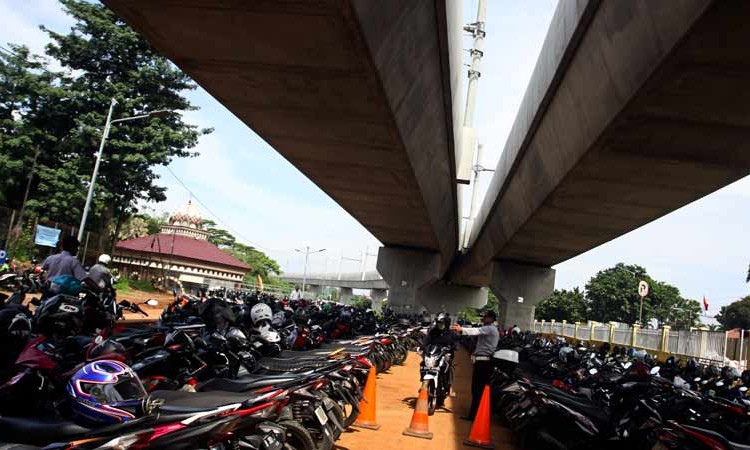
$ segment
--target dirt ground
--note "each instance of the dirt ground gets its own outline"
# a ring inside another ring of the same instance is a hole
[[[471,401],[470,387],[472,366],[469,356],[464,350],[456,351],[456,397],[448,400],[445,409],[439,409],[429,419],[429,430],[435,434],[432,441],[401,435],[410,422],[419,387],[419,365],[421,358],[415,353],[411,352],[405,365],[391,368],[389,372],[377,376],[377,422],[382,427],[376,431],[358,428],[349,428],[335,445],[340,450],[356,450],[372,448],[422,450],[470,448],[463,445],[463,441],[470,433],[471,423],[460,419],[469,409]],[[511,431],[498,425],[496,418],[492,418],[491,436],[495,449],[516,449],[514,439]]]

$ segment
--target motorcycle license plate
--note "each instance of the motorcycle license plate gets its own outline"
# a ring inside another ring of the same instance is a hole
[[[315,408],[315,414],[321,425],[325,425],[328,421],[328,417],[325,411],[321,406]]]

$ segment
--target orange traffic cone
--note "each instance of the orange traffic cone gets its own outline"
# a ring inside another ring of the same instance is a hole
[[[370,367],[362,399],[359,404],[360,411],[357,419],[353,425],[359,427],[375,430],[379,429],[381,427],[376,422],[376,376],[374,367]]]
[[[419,393],[414,412],[409,426],[402,434],[404,435],[426,439],[433,439],[433,433],[429,432],[428,419],[428,391],[424,383],[423,384],[419,392]]]
[[[490,449],[495,448],[492,444],[490,436],[490,390],[488,385],[486,385],[483,392],[479,407],[468,439],[464,440],[464,445]]]

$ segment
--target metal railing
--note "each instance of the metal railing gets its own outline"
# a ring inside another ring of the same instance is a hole
[[[673,331],[667,326],[660,329],[643,329],[639,327],[622,324],[573,323],[549,321],[534,321],[533,330],[537,332],[582,340],[643,349],[685,357],[693,357],[708,362],[718,362],[723,365],[729,360],[738,361],[739,367],[750,366],[747,360],[749,356],[750,336],[744,334],[740,337],[730,338],[728,332],[703,329]]]

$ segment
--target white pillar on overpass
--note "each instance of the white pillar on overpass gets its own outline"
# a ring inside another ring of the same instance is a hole
[[[353,295],[353,288],[341,287],[339,289],[339,302],[346,304],[348,304],[351,302]]]
[[[377,311],[381,311],[383,306],[382,301],[386,298],[387,294],[387,289],[370,289],[370,296],[372,300],[372,306],[373,310]]]

